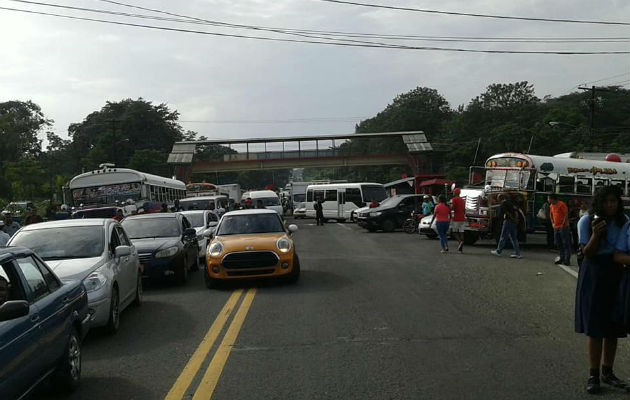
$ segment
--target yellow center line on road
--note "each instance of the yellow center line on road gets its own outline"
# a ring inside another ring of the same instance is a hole
[[[209,400],[212,396],[214,390],[234,344],[255,296],[256,292],[256,288],[251,288],[247,292],[224,337],[209,365],[194,395],[192,400]]]
[[[165,398],[165,400],[181,400],[198,372],[216,340],[233,311],[243,291],[242,288],[234,291],[227,301],[223,308],[217,316],[204,338],[189,360],[178,378]]]

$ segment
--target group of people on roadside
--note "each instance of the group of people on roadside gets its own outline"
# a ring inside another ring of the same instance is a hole
[[[588,366],[588,377],[586,381],[586,391],[591,394],[600,392],[602,383],[616,388],[628,390],[630,386],[616,376],[613,370],[619,337],[624,339],[630,331],[630,222],[624,212],[621,190],[615,186],[605,186],[596,191],[590,209],[581,203],[576,226],[578,240],[577,249],[579,270],[575,299],[574,331],[586,335]],[[554,194],[550,194],[547,199],[547,214],[558,253],[555,263],[570,267],[572,250],[571,217],[567,205]],[[443,253],[448,252],[447,231],[452,223],[453,236],[458,240],[460,253],[463,248],[463,221],[461,231],[458,222],[463,220],[463,200],[455,188],[450,208],[443,195],[439,197],[439,203],[435,208],[434,216]],[[521,259],[517,230],[519,218],[524,217],[519,206],[501,195],[497,214],[502,224],[499,244],[491,253],[500,257],[509,239],[514,250],[512,258]]]
[[[460,196],[461,191],[458,187],[453,190],[453,197],[451,200],[451,207],[447,204],[447,200],[445,195],[438,196],[438,203],[433,211],[433,217],[431,220],[430,227],[435,222],[440,241],[441,253],[446,253],[449,251],[448,240],[448,232],[450,227],[453,236],[458,242],[457,252],[463,253],[464,242],[465,210],[465,201]],[[426,213],[423,202],[423,212]]]

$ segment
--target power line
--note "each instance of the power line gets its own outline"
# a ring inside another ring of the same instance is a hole
[[[492,40],[519,41],[537,40],[544,41],[613,41],[627,41],[629,37],[596,37],[574,38],[521,38],[515,37],[503,38],[481,37],[434,36],[426,35],[392,35],[336,31],[308,30],[301,29],[270,27],[234,24],[203,19],[151,8],[144,7],[112,0],[96,0],[106,3],[158,13],[188,19],[192,21],[203,22],[213,24],[217,24],[232,27],[250,28],[252,29],[291,32],[297,33],[329,35],[351,37],[367,37],[385,39],[414,40],[414,39],[459,40],[467,40],[494,41]]]
[[[109,0],[97,0],[112,4],[180,17],[181,18],[170,18],[160,17],[143,14],[135,14],[106,10],[71,6],[24,0],[7,0],[21,3],[81,11],[136,18],[149,19],[161,21],[208,25],[239,29],[249,29],[267,31],[289,35],[311,38],[347,41],[342,38],[373,38],[389,40],[422,41],[449,42],[494,43],[542,43],[546,44],[555,43],[609,43],[630,42],[630,37],[562,37],[558,38],[550,37],[480,37],[416,35],[396,35],[365,33],[297,29],[235,24],[212,20],[202,19],[133,5]],[[379,44],[374,42],[366,42],[372,44]],[[363,41],[349,41],[363,43]],[[321,35],[325,37],[311,35]]]
[[[604,81],[620,77],[630,75],[630,72],[625,72],[620,74],[607,77],[592,81],[590,81],[582,83],[582,85],[584,85],[601,82]],[[577,85],[573,88],[576,88],[580,85]]]
[[[103,23],[108,24],[174,32],[199,34],[203,35],[223,37],[240,38],[267,41],[329,45],[347,47],[380,48],[406,50],[443,51],[456,52],[481,53],[498,54],[524,54],[559,55],[601,55],[630,54],[630,51],[539,51],[517,50],[490,50],[459,48],[450,48],[427,46],[412,46],[366,42],[358,43],[334,42],[319,40],[304,40],[233,34],[167,27],[114,21],[83,17],[29,10],[11,8],[7,7],[0,7],[2,10],[41,15],[69,19]]]
[[[617,21],[575,20],[577,19],[561,19],[547,18],[529,17],[511,16],[487,14],[456,12],[435,10],[394,6],[358,2],[341,0],[318,0],[318,1],[342,4],[351,5],[374,8],[379,8],[404,11],[448,15],[486,18],[497,19],[520,20],[531,21],[550,22],[573,23],[586,24],[617,25],[630,26],[630,23]]]
[[[608,86],[617,86],[630,82],[630,79],[626,79],[626,80],[621,81],[605,85]]]

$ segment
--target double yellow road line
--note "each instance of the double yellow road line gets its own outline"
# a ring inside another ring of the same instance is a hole
[[[243,293],[242,288],[233,292],[211,326],[201,343],[191,357],[164,400],[180,400],[186,396],[190,386],[197,375],[213,346],[236,307]],[[207,400],[211,398],[227,360],[255,296],[257,290],[253,288],[247,291],[226,332],[201,380],[194,393],[192,400]]]

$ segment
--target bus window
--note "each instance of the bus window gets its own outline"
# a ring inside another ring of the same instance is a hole
[[[313,202],[313,190],[311,189],[312,190],[308,190],[306,196],[306,201],[309,202]]]
[[[558,193],[574,193],[575,188],[574,187],[575,181],[575,177],[573,176],[560,176],[558,180],[558,184],[556,188]]]
[[[611,186],[615,186],[619,188],[622,194],[625,195],[625,181],[623,180],[611,180],[610,183]]]
[[[337,190],[332,189],[334,190],[326,190],[325,193],[325,201],[337,202]]]
[[[595,190],[600,187],[606,186],[609,184],[609,180],[604,178],[596,178],[594,179],[595,185]]]
[[[577,187],[576,189],[576,193],[581,194],[591,194],[592,192],[592,178],[583,178],[579,177],[581,178],[576,178]]]
[[[314,201],[321,200],[323,201],[325,196],[325,191],[323,190],[315,190],[314,193]]]
[[[365,204],[362,202],[360,189],[356,188],[347,188],[346,190],[345,199],[346,203],[352,203],[359,207],[361,207]]]

